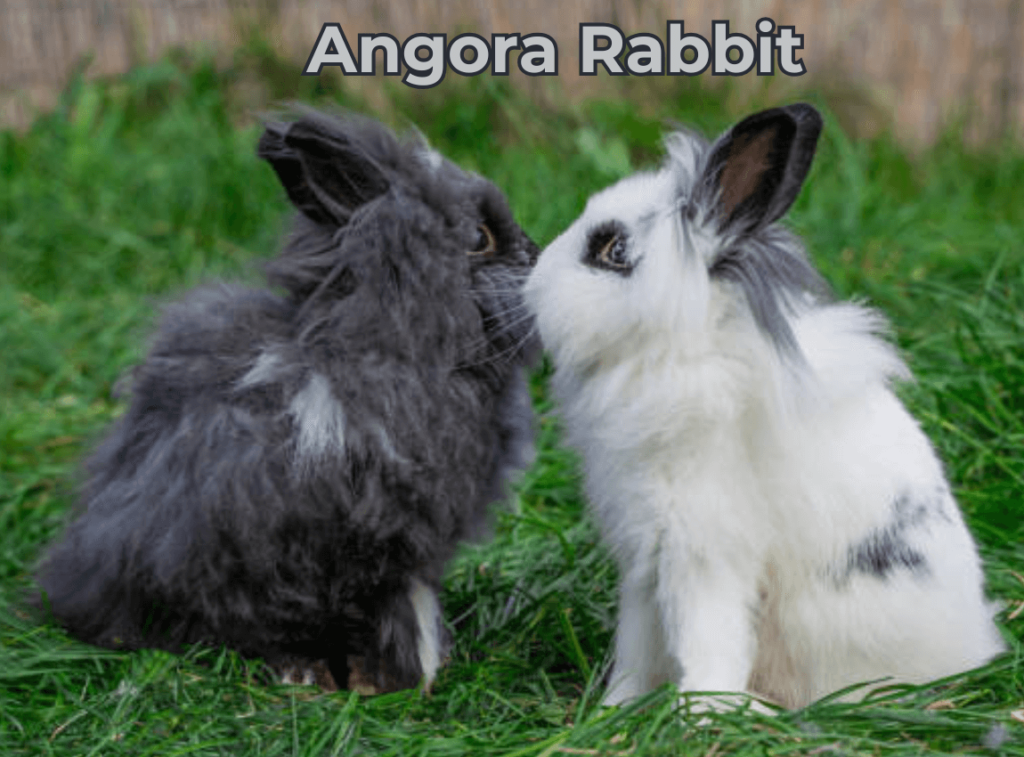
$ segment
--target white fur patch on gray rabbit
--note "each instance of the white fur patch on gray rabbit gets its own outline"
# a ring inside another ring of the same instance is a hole
[[[461,540],[482,534],[489,504],[505,496],[507,478],[527,464],[533,426],[525,370],[540,350],[520,292],[538,250],[517,224],[497,187],[445,160],[418,138],[401,141],[371,120],[306,112],[293,123],[269,123],[258,147],[300,212],[285,250],[267,266],[272,291],[213,283],[167,307],[146,359],[133,373],[131,405],[87,462],[76,517],[40,567],[41,602],[74,636],[114,648],[158,647],[175,650],[190,642],[222,644],[269,660],[292,681],[309,681],[325,659],[335,684],[376,691],[431,683],[446,653],[447,638],[438,597],[444,566]]]
[[[810,167],[822,123],[812,106],[795,105],[751,115],[710,145],[694,135],[678,133],[667,139],[668,158],[661,170],[634,175],[590,198],[582,215],[543,252],[526,285],[526,297],[555,366],[552,382],[570,443],[582,452],[587,498],[620,567],[620,608],[607,704],[625,702],[669,681],[684,691],[744,692],[795,708],[847,686],[883,678],[922,683],[984,664],[1004,648],[984,593],[980,560],[931,444],[888,386],[909,377],[908,370],[885,338],[883,317],[859,305],[835,302],[795,237],[776,224],[796,198]]]

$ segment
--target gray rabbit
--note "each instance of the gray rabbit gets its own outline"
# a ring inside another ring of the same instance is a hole
[[[74,636],[103,647],[179,649],[189,642],[224,644],[248,656],[261,656],[295,680],[295,674],[346,687],[351,676],[379,690],[431,685],[449,643],[438,599],[443,570],[460,541],[482,533],[489,504],[505,496],[505,484],[532,456],[532,422],[525,370],[540,352],[532,320],[521,303],[520,290],[538,250],[517,224],[501,192],[492,183],[456,167],[416,138],[400,140],[375,121],[306,111],[296,122],[268,124],[258,147],[300,212],[283,253],[268,265],[268,290],[221,283],[200,288],[166,309],[145,361],[133,371],[131,405],[86,463],[77,516],[40,566],[41,601]]]

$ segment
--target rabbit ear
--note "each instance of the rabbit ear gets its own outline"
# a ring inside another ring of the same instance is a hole
[[[389,185],[383,170],[359,146],[344,135],[309,118],[290,124],[268,124],[257,148],[257,156],[270,162],[293,204],[309,218],[319,223],[341,226],[347,223],[354,211],[360,206],[385,192]]]
[[[780,218],[795,200],[809,171],[822,125],[822,119],[816,110],[808,104],[795,104],[786,107],[767,110],[750,116],[737,124],[714,145],[701,184],[710,201],[717,203],[714,214],[719,218],[719,229],[743,235]]]

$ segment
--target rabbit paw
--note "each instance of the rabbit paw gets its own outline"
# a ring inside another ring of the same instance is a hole
[[[380,689],[375,682],[373,676],[367,674],[364,668],[364,659],[360,657],[348,656],[348,664],[349,674],[347,684],[347,689],[358,693],[364,696],[371,696],[383,693],[387,689]]]
[[[314,661],[293,662],[277,666],[277,670],[281,683],[285,685],[308,686],[316,686],[325,691],[330,692],[336,692],[339,688],[331,672],[326,660],[318,660]]]

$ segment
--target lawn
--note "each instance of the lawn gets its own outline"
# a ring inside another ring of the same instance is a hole
[[[940,451],[985,559],[990,593],[1006,606],[1000,618],[1012,650],[983,670],[924,688],[888,688],[855,705],[827,701],[773,717],[738,711],[697,729],[675,710],[675,696],[666,688],[621,711],[598,707],[615,615],[615,571],[584,510],[573,455],[559,445],[557,417],[546,395],[544,369],[533,380],[539,427],[540,456],[499,516],[494,540],[463,549],[448,573],[443,601],[457,643],[430,696],[412,690],[373,698],[274,685],[262,665],[222,650],[198,648],[181,657],[158,652],[116,653],[87,647],[22,612],[19,602],[40,547],[59,532],[73,497],[75,461],[123,406],[110,392],[122,371],[140,357],[158,303],[209,276],[255,277],[258,262],[273,254],[287,219],[288,205],[272,171],[253,155],[260,128],[250,113],[254,85],[270,101],[299,96],[364,108],[337,80],[303,79],[265,57],[248,55],[226,71],[201,62],[161,62],[102,85],[77,81],[57,109],[23,134],[0,133],[0,755],[429,755],[894,754],[953,752],[1024,754],[1024,520],[1024,150],[1010,146],[966,153],[953,135],[926,153],[911,156],[885,137],[855,142],[829,115],[815,167],[788,221],[805,239],[816,262],[841,295],[864,298],[886,311],[918,382],[900,390]],[[445,95],[393,91],[382,116],[394,125],[415,123],[444,154],[492,179],[506,192],[522,226],[543,246],[577,215],[589,194],[638,167],[656,164],[665,118],[715,134],[741,114],[728,110],[729,93],[662,87],[656,107],[622,97],[559,108],[540,106],[497,79],[445,83]]]

